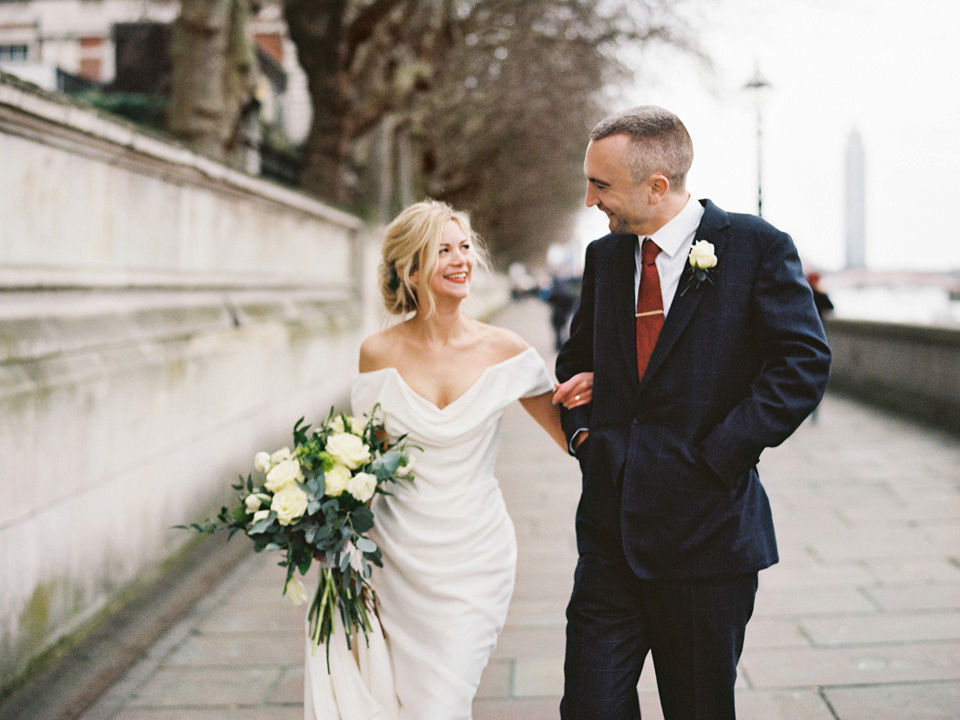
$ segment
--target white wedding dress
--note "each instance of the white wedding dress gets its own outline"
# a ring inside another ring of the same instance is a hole
[[[412,390],[393,367],[361,374],[354,383],[351,397],[354,416],[369,413],[378,401],[387,432],[394,437],[404,434],[423,451],[414,451],[416,480],[390,485],[391,496],[378,495],[374,501],[375,529],[369,534],[383,552],[384,568],[375,568],[372,582],[379,598],[383,635],[373,634],[368,648],[361,637],[351,654],[343,637],[335,638],[331,650],[331,675],[327,674],[324,647],[313,654],[308,639],[305,672],[305,720],[470,720],[473,696],[505,620],[514,584],[516,557],[515,532],[493,471],[499,442],[500,421],[505,408],[518,399],[553,391],[552,378],[543,360],[532,347],[487,369],[466,392],[442,410]]]

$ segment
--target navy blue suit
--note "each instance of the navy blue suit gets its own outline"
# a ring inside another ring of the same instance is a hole
[[[647,651],[652,649],[666,718],[733,718],[732,689],[745,626],[752,611],[757,571],[778,561],[771,509],[755,468],[762,450],[784,441],[819,403],[828,380],[830,351],[791,238],[757,217],[724,212],[709,201],[701,201],[706,209],[694,239],[712,242],[718,259],[709,282],[690,285],[691,269],[686,267],[643,379],[637,378],[634,286],[636,235],[607,235],[587,248],[580,304],[572,320],[570,337],[557,358],[557,378],[562,382],[580,371],[594,371],[593,403],[562,413],[568,440],[578,428],[589,428],[589,436],[577,452],[583,473],[583,487],[576,522],[580,561],[568,615],[567,684],[562,715],[566,718],[637,718],[635,681]],[[668,625],[685,623],[692,635],[675,634]],[[678,603],[691,605],[686,617],[675,616]],[[608,627],[604,618],[611,614],[621,618]],[[610,667],[594,669],[611,655]],[[703,677],[689,678],[693,665]]]

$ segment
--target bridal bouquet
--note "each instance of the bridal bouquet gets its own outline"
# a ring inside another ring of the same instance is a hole
[[[385,484],[412,479],[413,462],[405,435],[390,442],[375,408],[365,420],[332,411],[321,425],[311,431],[302,418],[293,426],[293,451],[286,446],[272,453],[258,452],[254,459],[255,472],[236,484],[238,503],[232,507],[223,507],[217,517],[189,527],[206,534],[229,528],[228,538],[241,531],[254,541],[254,551],[279,550],[286,554],[280,565],[287,568],[283,592],[297,605],[306,601],[306,591],[296,572],[306,575],[315,559],[321,567],[320,583],[308,611],[310,634],[316,646],[326,642],[334,631],[338,615],[344,626],[348,647],[358,630],[366,635],[372,628],[368,614],[376,612],[377,598],[369,583],[373,565],[382,567],[381,550],[365,534],[374,526],[374,515],[368,505],[375,493],[386,493]]]

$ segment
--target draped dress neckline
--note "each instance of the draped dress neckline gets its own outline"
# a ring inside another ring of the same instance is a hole
[[[414,389],[403,377],[397,368],[392,366],[358,374],[362,376],[371,376],[377,373],[386,373],[391,374],[397,379],[398,384],[407,395],[426,406],[435,412],[443,414],[464,401],[478,389],[490,372],[536,350],[531,346],[521,352],[488,366],[482,371],[474,382],[456,398],[442,407],[425,397]]]

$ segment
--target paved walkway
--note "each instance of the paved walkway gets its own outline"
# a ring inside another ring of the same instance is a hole
[[[806,423],[783,447],[764,453],[760,472],[773,502],[781,551],[781,564],[762,573],[755,617],[749,626],[739,681],[738,706],[741,720],[957,720],[960,708],[960,441],[881,414],[833,395],[824,402],[817,423]],[[302,609],[291,609],[279,595],[281,572],[268,557],[251,557],[159,642],[82,720],[292,720],[302,718]],[[580,485],[577,464],[557,451],[534,423],[517,407],[506,414],[498,473],[516,527],[520,550],[517,586],[508,620],[475,702],[475,720],[554,719],[562,686],[563,614],[576,557],[572,522]],[[497,321],[522,333],[552,360],[547,309],[536,301],[526,301],[505,311]],[[644,720],[662,719],[650,662],[640,682]]]

